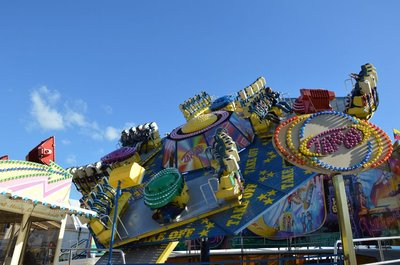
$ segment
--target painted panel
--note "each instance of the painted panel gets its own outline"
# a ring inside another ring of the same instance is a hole
[[[253,141],[254,137],[254,133],[252,127],[252,126],[249,120],[240,118],[236,113],[232,113],[232,114],[230,118],[230,122],[241,131],[244,136],[251,142]]]
[[[400,232],[400,223],[398,222],[400,215],[400,176],[394,174],[389,172],[378,169],[374,169],[355,175],[351,175],[345,176],[345,184],[352,227],[354,237],[366,237],[389,236],[398,235]],[[328,214],[325,229],[329,231],[338,231],[336,210],[336,206],[332,183],[328,180],[326,184],[326,197]]]
[[[17,196],[34,200],[44,201],[48,203],[66,203],[68,202],[72,178],[73,176],[52,161],[49,166],[28,161],[10,160],[0,160],[0,189]]]
[[[250,144],[250,142],[241,134],[239,130],[227,121],[222,124],[217,128],[214,128],[210,130],[205,133],[206,139],[210,146],[212,146],[214,142],[214,135],[216,134],[216,130],[220,128],[221,128],[226,131],[229,136],[234,140],[237,146],[238,150],[240,150],[244,148]]]
[[[199,135],[187,139],[178,141],[177,144],[178,157],[177,155],[178,168],[180,172],[185,172],[207,167],[211,165],[206,153],[207,144],[203,135]]]
[[[323,186],[323,175],[318,175],[308,181],[294,192],[284,199],[277,203],[267,210],[260,220],[250,227],[248,229],[261,236],[276,239],[286,238],[290,236],[299,236],[313,232],[319,229],[324,223],[326,214],[325,207],[325,202]]]
[[[171,167],[176,167],[176,156],[175,152],[176,146],[176,141],[168,139],[165,139],[165,141],[163,144],[164,149],[163,152],[163,161],[162,163],[164,168]]]

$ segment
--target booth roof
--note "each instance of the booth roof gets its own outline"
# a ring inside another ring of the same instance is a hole
[[[9,190],[3,190],[5,189],[1,190],[0,191],[0,196],[2,196],[9,199],[16,200],[22,200],[24,204],[25,203],[35,205],[42,205],[49,208],[57,210],[58,209],[65,212],[66,214],[80,216],[85,217],[89,219],[97,217],[97,213],[91,210],[84,209],[79,207],[73,206],[68,203],[61,203],[49,202],[38,200],[34,198],[26,197],[22,197],[19,195],[15,193],[10,192]]]

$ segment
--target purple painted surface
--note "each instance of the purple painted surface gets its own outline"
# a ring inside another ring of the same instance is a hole
[[[136,151],[137,150],[133,147],[121,147],[121,148],[114,151],[108,154],[101,158],[101,161],[108,164],[125,160],[126,159],[133,155]]]

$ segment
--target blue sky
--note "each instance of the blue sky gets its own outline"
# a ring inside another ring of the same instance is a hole
[[[2,123],[0,135],[0,155],[7,154],[13,159],[24,159],[28,151],[42,140],[52,135],[56,136],[57,148],[56,162],[64,167],[82,165],[98,161],[100,157],[117,148],[119,134],[122,129],[147,122],[156,121],[163,135],[185,122],[177,106],[186,99],[203,90],[216,97],[237,92],[261,76],[266,77],[268,86],[297,98],[300,88],[323,88],[335,91],[337,96],[344,96],[351,90],[350,85],[344,82],[350,72],[359,72],[361,64],[369,62],[376,66],[379,76],[378,90],[381,104],[372,120],[392,136],[392,127],[400,127],[397,104],[400,97],[398,75],[400,59],[400,0],[328,1],[313,0],[297,1],[111,1],[93,1],[4,1],[0,2],[0,118]]]

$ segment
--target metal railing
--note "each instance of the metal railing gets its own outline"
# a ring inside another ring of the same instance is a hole
[[[117,214],[117,223],[121,225],[125,234],[125,236],[121,236],[120,232],[116,228],[115,231],[119,239],[121,240],[129,236],[129,232],[127,231],[126,227],[119,216]],[[107,226],[108,223],[112,224],[114,222],[110,219],[112,218],[108,215],[100,215],[99,218],[104,227],[105,227],[109,230],[111,230],[111,228],[108,224]],[[106,219],[106,222],[102,221],[102,219]]]
[[[69,246],[69,248],[73,248],[74,249],[82,247],[83,244],[86,248],[87,245],[88,247],[89,239],[81,239],[80,241],[73,244]],[[68,252],[68,249],[62,248],[64,249],[60,250],[60,257],[67,254],[66,252]],[[73,258],[79,256],[80,256],[81,253],[76,253],[75,256],[71,259],[75,259]]]
[[[194,264],[199,265],[228,265],[235,264],[239,265],[264,264],[276,264],[285,265],[302,264],[329,265],[343,265],[343,261],[340,256],[338,257],[331,253],[321,254],[289,253],[291,252],[284,253],[267,251],[268,250],[254,250],[243,253],[236,249],[226,249],[223,251],[215,250],[211,250],[210,257],[220,257],[208,262],[200,261],[199,255],[201,255],[199,250],[192,254],[191,258],[184,259],[185,255],[179,255],[179,261],[174,261],[166,262],[165,265],[182,265],[190,263],[192,265]],[[243,257],[246,255],[255,255],[251,258],[247,259]],[[197,256],[196,258],[192,257]]]
[[[209,205],[209,202],[207,197],[204,191],[204,187],[208,187],[211,192],[210,192],[213,196],[214,201],[211,203],[218,203],[218,200],[215,194],[218,190],[219,183],[217,178],[210,178],[207,183],[201,185],[200,188],[202,195],[207,205]],[[212,182],[216,183],[216,190],[214,190],[212,183]]]
[[[393,240],[400,239],[400,236],[392,236],[390,237],[379,237],[365,238],[361,238],[353,239],[353,242],[359,242],[376,241],[378,246],[378,249],[381,261],[380,262],[368,263],[370,265],[387,264],[391,264],[395,263],[400,262],[400,259],[385,261],[384,255],[382,247],[381,241],[388,240]],[[334,254],[337,255],[338,253],[338,248],[340,243],[341,245],[341,240],[337,240],[335,243],[334,248]]]
[[[94,252],[109,252],[109,249],[90,248],[63,248],[64,254],[69,253],[68,264],[70,265],[72,260],[73,252],[78,252],[78,251],[82,252],[86,252],[85,251],[89,253]],[[125,253],[120,249],[113,249],[112,252],[119,253],[121,256],[122,260],[122,264],[126,264],[125,257]]]
[[[319,234],[303,235],[299,237],[295,237],[281,238],[272,236],[267,238],[263,237],[255,236],[237,236],[232,239],[232,247],[255,248],[261,247],[274,248],[285,248],[289,250],[299,248],[316,248],[331,247],[340,237],[340,233],[333,233],[327,234]]]

